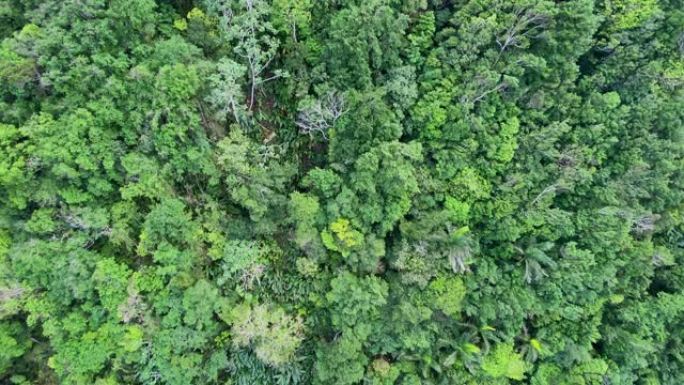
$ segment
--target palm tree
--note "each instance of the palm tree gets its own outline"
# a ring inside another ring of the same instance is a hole
[[[552,269],[557,266],[556,262],[547,254],[554,246],[554,242],[547,242],[537,243],[535,239],[533,238],[528,241],[526,246],[522,247],[515,245],[513,247],[519,254],[525,266],[524,281],[529,284],[539,280],[548,275],[545,269],[551,268]]]

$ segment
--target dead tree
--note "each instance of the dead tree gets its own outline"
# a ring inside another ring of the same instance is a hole
[[[326,141],[327,139],[327,132],[346,111],[344,96],[336,92],[332,91],[327,93],[321,98],[307,104],[300,108],[295,124],[299,127],[301,133],[312,136],[319,132]]]

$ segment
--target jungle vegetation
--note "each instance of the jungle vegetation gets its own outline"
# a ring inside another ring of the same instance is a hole
[[[684,385],[684,2],[672,0],[2,0],[0,10],[0,383],[19,385],[355,385]]]

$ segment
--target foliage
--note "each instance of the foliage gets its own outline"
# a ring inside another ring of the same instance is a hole
[[[246,346],[253,345],[256,356],[265,363],[274,366],[279,366],[291,361],[302,339],[301,335],[302,329],[301,319],[292,318],[279,308],[274,308],[264,305],[258,305],[253,307],[243,304],[232,310],[232,325],[231,332],[236,346]]]
[[[495,378],[499,378],[504,377],[515,380],[523,380],[526,369],[526,365],[521,356],[513,351],[513,346],[506,344],[501,344],[496,346],[492,353],[484,358],[482,365],[483,371],[488,375]]]
[[[271,0],[0,0],[0,384],[298,385],[303,384],[445,385],[504,384],[557,385],[665,385],[684,384],[684,7],[677,0]]]
[[[446,315],[457,318],[461,308],[461,303],[465,296],[465,288],[461,280],[456,277],[439,277],[431,282],[428,288],[428,291],[431,303],[434,304],[435,308],[440,310]]]

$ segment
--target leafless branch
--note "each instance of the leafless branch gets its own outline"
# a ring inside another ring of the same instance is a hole
[[[477,97],[473,99],[473,103],[479,102],[481,100],[489,94],[493,93],[498,92],[505,89],[508,85],[504,82],[501,82],[492,88],[484,91],[480,93]]]
[[[14,299],[21,297],[25,291],[25,289],[21,287],[17,286],[16,287],[4,288],[0,288],[0,304],[11,300]]]
[[[556,192],[560,186],[559,184],[554,184],[547,187],[538,194],[533,200],[530,204],[530,206],[534,206],[543,197],[548,194]]]
[[[511,47],[519,47],[521,42],[521,37],[529,36],[545,26],[548,21],[548,17],[545,15],[537,13],[530,9],[521,8],[516,11],[515,16],[515,21],[503,35],[496,38],[496,41],[500,48],[499,55],[507,49]]]
[[[321,99],[317,100],[305,107],[300,109],[297,119],[295,123],[300,129],[300,132],[312,136],[316,133],[320,133],[326,141],[327,139],[326,131],[346,112],[345,101],[343,95],[333,91],[328,93]]]
[[[646,214],[636,218],[632,227],[634,232],[641,235],[655,231],[655,224],[659,217],[658,215]]]

